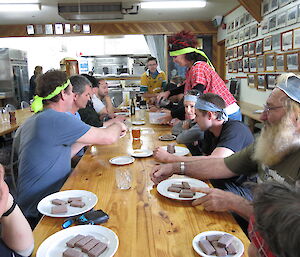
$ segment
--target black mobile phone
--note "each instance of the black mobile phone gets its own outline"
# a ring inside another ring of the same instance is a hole
[[[109,220],[109,215],[102,210],[93,210],[83,215],[87,218],[87,219],[92,221],[96,224],[99,224],[107,222],[108,218]]]

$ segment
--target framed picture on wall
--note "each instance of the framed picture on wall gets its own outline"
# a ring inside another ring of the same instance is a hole
[[[233,73],[237,73],[238,71],[238,63],[236,59],[234,62],[233,60]]]
[[[243,46],[241,45],[237,47],[238,49],[238,54],[237,52],[238,58],[242,58],[243,56]]]
[[[268,29],[269,31],[268,26],[268,19],[264,19],[261,23],[261,33],[264,34],[268,33]]]
[[[239,43],[242,43],[244,40],[244,30],[240,30],[239,35]]]
[[[268,36],[264,38],[263,41],[263,49],[264,53],[266,51],[268,51],[272,50],[272,36]]]
[[[298,29],[294,29],[293,34],[294,32],[293,39],[293,48],[296,49],[300,48],[300,28],[296,28]]]
[[[244,40],[246,40],[250,39],[250,27],[249,26],[245,28],[244,31]]]
[[[251,16],[247,11],[245,14],[245,25],[249,24],[251,20]]]
[[[254,55],[255,53],[256,46],[256,42],[254,41],[252,42],[250,42],[249,45],[249,55]]]
[[[270,9],[269,7],[271,13],[273,11],[277,9],[278,9],[279,3],[278,5],[278,0],[270,0]]]
[[[235,27],[234,25],[235,30],[240,28],[240,20],[238,16],[234,21],[235,23]]]
[[[228,63],[228,73],[232,73],[233,71],[233,62],[231,61],[229,62]]]
[[[259,25],[255,24],[251,26],[250,29],[250,38],[255,38],[257,36],[258,32],[258,26]]]
[[[273,90],[275,88],[276,84],[277,74],[267,74],[266,77],[266,88],[269,90]]]
[[[231,28],[231,22],[229,22],[227,26],[226,34],[227,32],[227,34],[231,33],[232,29]]]
[[[53,34],[53,28],[52,24],[45,24],[45,34],[49,35],[52,34]]]
[[[34,35],[34,25],[27,25],[27,34],[30,35]]]
[[[237,56],[237,47],[234,47],[233,50],[233,58],[237,58],[238,54]]]
[[[279,2],[279,7],[281,7],[286,5],[292,0],[278,0]]]
[[[253,73],[257,72],[257,58],[255,57],[250,57],[249,60],[249,71]]]
[[[293,31],[291,30],[289,31],[283,32],[281,35],[281,40],[282,44],[281,49],[283,51],[291,50],[292,49],[293,37]]]
[[[287,11],[287,25],[289,25],[293,24],[297,22],[297,14],[298,8],[299,7],[295,6],[291,8]]]
[[[272,50],[280,50],[281,48],[281,34],[280,33],[272,35]]]
[[[249,58],[248,57],[244,57],[243,60],[243,72],[247,73],[246,72],[248,73],[249,71]]]
[[[297,51],[298,52],[287,53],[286,56],[286,71],[299,71],[299,52]]]
[[[233,48],[229,49],[229,57],[230,59],[233,58]]]
[[[239,32],[238,32],[234,34],[234,44],[237,44],[239,41]]]
[[[240,17],[240,27],[243,27],[245,24],[245,17],[246,16],[242,15]]]
[[[270,11],[270,0],[263,0],[262,5],[261,11],[261,15],[263,16],[269,13]]]
[[[256,55],[259,55],[263,53],[263,39],[259,39],[261,40],[257,40],[256,43],[256,51],[255,49]]]
[[[297,11],[298,15],[297,21],[300,22],[300,5],[298,5],[298,13]]]
[[[257,90],[267,91],[266,90],[266,84],[265,75],[263,75],[259,74],[258,76],[257,74]]]
[[[241,59],[237,61],[238,65],[238,72],[243,72],[243,60]]]
[[[278,14],[277,15],[277,29],[281,28],[286,26],[287,14],[286,12],[282,12]]]
[[[249,52],[248,43],[244,44],[243,45],[243,54],[244,56],[248,56],[249,54]]]
[[[261,56],[257,56],[257,71],[259,72],[263,72],[265,70],[264,61],[264,55],[259,55]]]
[[[269,31],[272,31],[276,29],[276,23],[277,17],[275,13],[274,15],[270,16],[269,19]]]
[[[44,25],[37,24],[39,25],[35,25],[36,33],[37,34],[43,34],[44,33],[43,26]]]
[[[285,71],[285,56],[282,52],[282,54],[276,54],[275,59],[275,61],[276,71],[281,72]]]
[[[256,84],[256,76],[253,74],[249,74],[247,75],[248,83],[248,87],[253,88],[255,88]]]
[[[264,54],[265,58],[265,71],[274,71],[275,69],[275,53],[266,53]]]

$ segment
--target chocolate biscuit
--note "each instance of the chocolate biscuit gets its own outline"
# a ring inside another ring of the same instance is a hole
[[[205,254],[210,255],[214,254],[215,252],[215,250],[209,241],[204,239],[205,240],[200,240],[198,244],[199,244],[199,246]]]
[[[225,234],[218,240],[218,244],[219,246],[225,248],[223,247],[228,247],[232,242],[234,238],[232,235]]]
[[[62,214],[67,213],[67,206],[65,205],[58,205],[51,207],[51,213],[54,214]]]
[[[71,197],[67,199],[69,200],[68,201],[69,203],[73,201],[82,201],[82,197]]]
[[[92,236],[85,236],[84,238],[75,243],[75,246],[80,248],[82,247],[90,241],[94,239],[96,239]]]
[[[99,241],[99,243],[88,252],[88,256],[91,257],[97,257],[105,251],[107,247],[107,245]]]
[[[216,255],[219,256],[226,256],[227,254],[227,250],[226,252],[225,248],[221,247],[218,245],[218,241],[212,241],[211,243],[214,248],[216,252]]]
[[[67,246],[73,248],[75,247],[75,243],[84,238],[85,236],[78,234],[78,235],[71,239],[67,242],[66,243]]]
[[[86,253],[88,252],[100,242],[100,241],[96,239],[93,239],[90,241],[82,247],[81,246],[82,251]]]
[[[60,199],[53,199],[51,202],[52,204],[57,205],[63,205],[67,204],[67,202]]]
[[[173,192],[180,193],[180,192],[182,189],[178,187],[170,187],[169,186],[168,191]]]
[[[232,243],[230,244],[226,247],[226,249],[229,255],[230,254],[231,255],[232,253],[232,255],[237,253],[237,250]]]
[[[184,198],[192,198],[194,195],[194,193],[192,192],[180,192],[179,197]]]
[[[184,189],[190,189],[191,187],[188,182],[182,182],[182,185]]]
[[[71,203],[70,201],[70,206],[74,207],[78,207],[81,208],[85,206],[85,203],[81,201],[72,201]]]
[[[84,256],[83,253],[77,250],[70,248],[69,248],[63,252],[63,257],[82,257]]]

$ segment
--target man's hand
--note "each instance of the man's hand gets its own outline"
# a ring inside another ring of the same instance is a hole
[[[176,157],[172,154],[169,153],[161,147],[158,147],[154,149],[153,154],[154,158],[159,161],[161,162],[165,162],[167,163],[172,162],[176,162]]]
[[[189,120],[184,120],[186,121],[183,121],[182,127],[185,131],[186,130],[190,128],[190,124]]]
[[[160,101],[162,98],[167,99],[169,97],[170,93],[170,91],[165,91],[167,92],[162,92],[157,95],[156,98],[157,102],[161,102]]]
[[[151,180],[156,184],[157,184],[162,181],[168,178],[174,174],[173,169],[173,164],[166,164],[162,165],[158,165],[154,166],[154,167],[151,172],[150,175]]]
[[[158,118],[158,120],[160,123],[161,124],[169,124],[172,119],[171,112],[170,110],[165,109],[164,108],[161,112],[165,113],[166,115],[162,117]]]

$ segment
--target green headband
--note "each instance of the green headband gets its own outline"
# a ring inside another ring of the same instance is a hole
[[[69,78],[63,85],[59,86],[56,87],[54,91],[49,94],[49,95],[45,97],[41,97],[37,95],[34,96],[34,100],[31,106],[32,110],[36,113],[43,110],[43,100],[47,100],[52,98],[59,94],[60,92],[69,86],[70,82]]]
[[[169,53],[171,57],[172,56],[176,56],[189,53],[194,52],[195,52],[201,55],[206,58],[207,62],[212,68],[214,71],[215,69],[213,65],[207,56],[204,52],[198,49],[190,47],[186,47],[188,48],[179,49],[181,50],[172,51]]]

